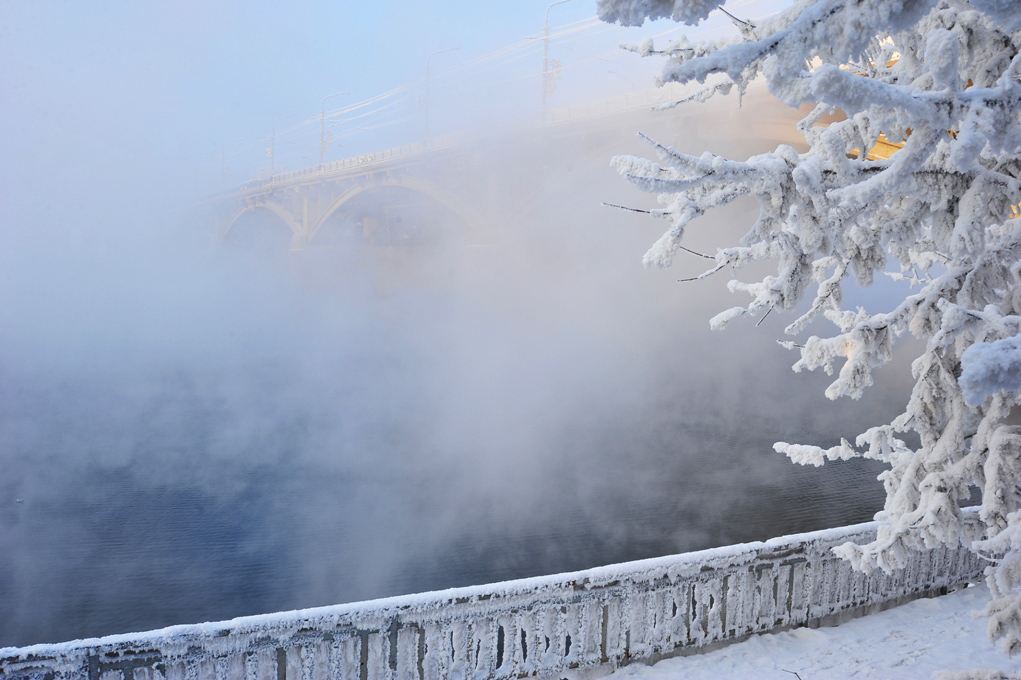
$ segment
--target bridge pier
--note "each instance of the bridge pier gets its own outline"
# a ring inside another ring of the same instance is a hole
[[[308,244],[308,239],[306,233],[302,232],[295,232],[292,235],[289,251],[294,252],[299,252],[304,250]]]

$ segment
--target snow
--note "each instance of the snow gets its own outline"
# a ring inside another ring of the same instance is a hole
[[[646,18],[653,19],[669,17],[676,21],[696,21],[706,18],[710,12],[720,6],[718,0],[695,0],[683,3],[672,0],[598,0],[598,12],[605,21],[617,21],[623,25],[642,25]]]
[[[746,641],[704,654],[663,660],[653,666],[633,665],[621,669],[611,676],[636,680],[717,680],[721,678],[745,678],[795,680],[794,671],[804,680],[863,678],[929,679],[942,670],[942,680],[949,680],[962,671],[979,669],[1021,675],[1021,657],[1009,658],[988,641],[985,619],[973,615],[989,602],[989,592],[984,585],[959,590],[942,597],[914,601],[896,608],[847,622],[835,627],[812,629],[804,628],[773,634],[757,635]]]
[[[979,405],[988,397],[1001,390],[1017,391],[1021,386],[1021,338],[1015,336],[1006,338],[990,343],[981,343],[971,346],[962,356],[962,374],[959,381],[968,405]]]

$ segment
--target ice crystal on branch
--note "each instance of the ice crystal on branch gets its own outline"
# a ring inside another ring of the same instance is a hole
[[[1021,192],[1021,7],[1018,0],[804,0],[761,23],[740,22],[740,36],[699,46],[683,40],[659,50],[647,42],[636,51],[667,57],[662,80],[709,83],[691,98],[700,100],[734,86],[743,91],[753,79],[762,78],[773,95],[793,107],[810,101],[815,108],[798,126],[810,148],[803,154],[788,146],[740,162],[706,154],[695,157],[649,140],[659,162],[631,157],[614,158],[613,167],[643,190],[659,194],[670,227],[645,256],[646,266],[669,266],[690,221],[741,196],[755,196],[761,205],[758,218],[738,244],[718,251],[710,273],[759,261],[774,262],[776,273],[754,282],[731,281],[730,290],[749,294],[751,301],[718,314],[710,323],[717,329],[742,316],[793,309],[809,294],[812,305],[785,330],[798,336],[820,315],[834,324],[833,335],[784,344],[802,355],[793,368],[837,373],[825,396],[858,398],[872,382],[872,371],[890,360],[894,343],[909,333],[927,343],[911,367],[916,382],[903,415],[830,449],[780,442],[774,447],[803,465],[858,456],[881,460],[891,467],[881,475],[887,495],[878,540],[866,545],[844,545],[839,552],[859,569],[897,569],[912,548],[964,544],[990,558],[989,632],[1011,653],[1021,650],[1021,428],[1007,423],[1021,390],[1021,220],[1016,219]],[[630,25],[661,16],[696,24],[718,5],[704,0],[599,0],[601,18]],[[891,311],[844,310],[841,289],[848,277],[867,287],[880,272],[911,282],[911,290]],[[976,486],[981,492],[980,526],[968,522],[960,510]],[[847,118],[824,127],[817,122],[840,110]],[[868,153],[881,142],[896,151],[891,154]],[[900,438],[909,431],[917,435],[917,449]]]

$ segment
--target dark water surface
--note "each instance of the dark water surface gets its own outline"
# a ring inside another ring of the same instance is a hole
[[[896,386],[861,404],[830,404],[820,397],[826,376],[793,375],[790,355],[772,344],[778,325],[709,333],[700,304],[656,293],[655,275],[635,269],[638,292],[621,292],[621,278],[581,285],[565,276],[568,292],[519,292],[501,301],[499,291],[398,285],[381,292],[337,299],[302,284],[237,327],[236,338],[199,324],[212,340],[188,332],[165,343],[155,362],[117,347],[77,348],[71,358],[3,364],[0,391],[0,645],[24,645],[558,572],[867,520],[882,503],[876,468],[856,461],[821,470],[796,467],[770,449],[777,439],[825,444],[887,418],[904,395]]]

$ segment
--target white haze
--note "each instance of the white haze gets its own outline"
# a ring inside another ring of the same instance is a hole
[[[26,80],[5,131],[0,244],[0,644],[22,644],[342,601],[589,566],[863,519],[876,509],[875,470],[849,465],[839,482],[790,465],[769,448],[775,440],[826,442],[887,418],[906,395],[907,367],[894,364],[872,397],[855,404],[819,403],[825,377],[792,375],[793,357],[775,345],[786,319],[778,315],[715,335],[707,330],[709,315],[732,302],[723,277],[679,285],[704,266],[695,255],[668,271],[643,271],[639,259],[664,224],[601,206],[602,201],[654,207],[609,170],[610,155],[642,151],[633,133],[641,130],[690,150],[747,155],[776,145],[747,141],[747,125],[765,110],[737,109],[736,97],[705,107],[604,118],[561,131],[503,133],[474,150],[497,187],[492,200],[514,206],[517,188],[545,172],[535,210],[508,218],[474,246],[452,237],[442,246],[402,251],[337,246],[291,253],[273,221],[255,215],[238,226],[271,235],[265,248],[216,244],[210,216],[193,208],[195,167],[163,137],[191,133],[159,111],[159,66],[177,54],[150,55],[153,81],[134,91],[115,76],[75,83],[73,64],[61,86]],[[692,247],[708,251],[742,234],[755,208],[744,203],[703,219],[691,232]],[[434,218],[453,234],[457,227],[438,210]],[[870,304],[883,304],[879,291],[858,296]]]

